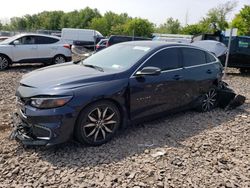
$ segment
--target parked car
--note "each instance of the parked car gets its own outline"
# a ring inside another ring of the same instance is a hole
[[[8,36],[0,36],[0,42],[1,42],[9,38]]]
[[[87,29],[82,29],[68,28],[64,28],[62,29],[61,38],[69,44],[71,45],[80,46],[84,46],[85,48],[93,50],[95,46],[100,40],[104,38],[102,34],[99,32],[95,30]]]
[[[212,53],[224,64],[226,57],[226,55],[228,50],[225,44],[222,43],[217,41],[211,40],[202,40],[200,41],[196,41],[190,44],[201,48],[202,48]]]
[[[217,88],[222,76],[222,66],[219,60],[209,52],[193,46],[181,44],[169,44],[164,42],[142,41],[135,41],[118,44],[105,49],[93,55],[77,64],[69,63],[51,66],[36,70],[23,76],[16,92],[18,104],[18,111],[15,117],[15,128],[12,134],[25,145],[52,145],[67,141],[74,135],[82,143],[96,146],[108,142],[120,128],[128,123],[137,123],[149,120],[163,114],[182,110],[195,108],[200,111],[209,111],[217,106]]]
[[[0,42],[0,70],[4,70],[14,63],[34,63],[39,62],[51,64],[52,63],[56,64],[58,63],[62,63],[67,61],[71,61],[71,53],[70,46],[62,41],[58,37],[46,35],[34,34],[20,34]]]
[[[112,45],[117,44],[123,42],[134,41],[149,40],[153,40],[150,38],[141,37],[129,36],[113,35],[111,35],[108,39],[107,43],[106,44],[107,47]]]
[[[249,72],[250,72],[250,36],[235,36],[237,37],[232,37],[230,49],[229,59],[228,63],[228,67],[238,68],[242,73]],[[216,32],[212,34],[205,34],[195,37],[202,40],[213,40],[218,41],[224,43],[227,47],[228,43],[229,37],[224,36],[223,32],[219,31]],[[224,66],[225,64],[225,56],[224,58],[220,58],[221,61]]]
[[[97,52],[105,48],[106,48],[106,46],[108,39],[101,39],[96,46],[96,52]]]

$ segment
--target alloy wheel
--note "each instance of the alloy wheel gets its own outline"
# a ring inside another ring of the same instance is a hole
[[[84,133],[87,138],[92,140],[94,142],[98,142],[106,140],[107,137],[114,132],[116,128],[116,124],[118,123],[117,115],[114,110],[110,107],[97,107],[88,114],[87,118],[87,122],[83,125]]]
[[[9,66],[9,62],[7,58],[2,56],[0,56],[0,70],[4,70],[5,69]]]
[[[59,56],[55,57],[55,64],[65,63],[65,58],[62,56]]]
[[[207,93],[206,93],[202,102],[202,109],[204,112],[212,110],[216,105],[217,99],[217,94],[216,89],[212,89]]]

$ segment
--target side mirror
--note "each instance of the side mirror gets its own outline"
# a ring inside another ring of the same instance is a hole
[[[154,76],[155,75],[160,75],[161,73],[161,69],[157,67],[144,67],[141,71],[137,71],[135,75],[137,76],[150,75]]]
[[[12,43],[15,45],[19,45],[20,44],[19,40],[16,40]]]

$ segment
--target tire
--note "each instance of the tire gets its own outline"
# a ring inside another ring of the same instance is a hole
[[[218,106],[218,96],[217,89],[215,88],[211,88],[207,93],[202,96],[199,102],[199,104],[197,108],[198,111],[203,112],[207,112],[212,110]]]
[[[82,111],[79,116],[78,120],[76,124],[75,133],[77,140],[83,144],[85,144],[93,146],[98,146],[103,144],[106,143],[113,138],[121,124],[121,117],[120,112],[116,105],[114,103],[107,101],[100,101],[90,105],[83,110]]]
[[[0,55],[0,71],[4,70],[8,68],[10,64],[10,60],[5,56],[4,55]]]
[[[56,55],[53,60],[53,64],[59,64],[67,62],[66,61],[66,60],[65,56],[61,55]]]

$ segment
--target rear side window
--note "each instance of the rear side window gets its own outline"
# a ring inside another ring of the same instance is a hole
[[[198,65],[205,64],[206,62],[206,55],[204,51],[196,49],[188,48],[182,48],[183,62],[184,66],[186,67]]]
[[[161,69],[162,71],[166,70],[177,69],[175,68],[180,68],[179,57],[179,50],[176,48],[169,48],[171,49],[166,49],[161,51],[154,55],[145,63],[144,67],[149,66],[157,67]]]
[[[51,44],[55,43],[59,41],[59,39],[52,38],[48,37],[40,36],[36,36],[36,44]]]
[[[210,55],[212,54],[206,53],[207,63],[214,62],[217,60],[213,57],[215,56]]]
[[[114,37],[112,42],[112,40],[111,39],[111,43],[115,44],[118,43],[129,41],[133,40],[132,39],[128,37]]]

